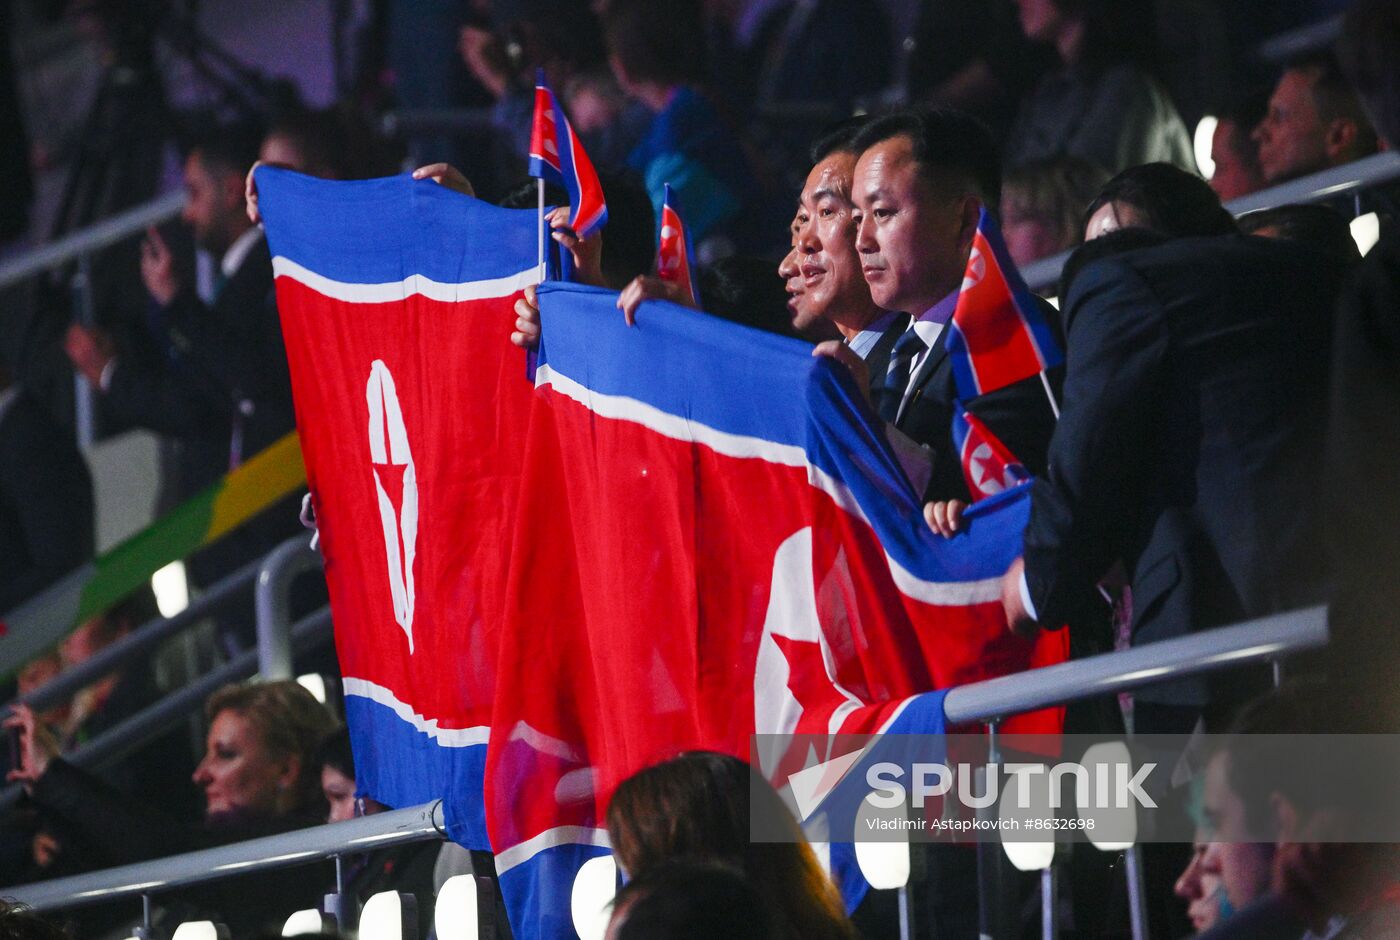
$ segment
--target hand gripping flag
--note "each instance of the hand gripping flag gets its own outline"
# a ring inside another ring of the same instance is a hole
[[[800,342],[744,328],[674,304],[646,303],[630,330],[615,311],[615,292],[553,283],[540,288],[543,334],[513,562],[487,771],[487,821],[516,937],[572,937],[567,898],[581,863],[608,850],[603,821],[608,798],[619,780],[654,761],[696,747],[748,757],[751,734],[939,730],[942,698],[919,694],[1024,669],[1034,661],[1033,645],[1008,633],[1000,604],[1000,577],[1018,553],[1028,505],[1022,490],[979,503],[965,534],[949,541],[933,535],[922,520],[920,503],[848,373]],[[849,899],[859,894],[859,880],[842,867]]]
[[[664,199],[656,268],[658,277],[664,281],[686,285],[692,305],[700,306],[700,298],[691,265],[693,251],[689,233],[683,222],[669,183],[664,186]]]
[[[957,403],[953,423],[953,440],[960,457],[966,481],[974,502],[1007,490],[1030,479],[1030,475],[1024,466],[991,431],[982,421]]]
[[[335,184],[264,166],[257,172],[308,480],[319,526],[360,791],[394,807],[443,798],[453,837],[471,847],[487,849],[481,792],[509,554],[532,388],[523,377],[523,353],[509,345],[514,299],[536,276],[536,213],[500,209],[408,176]]]
[[[960,397],[964,401],[1039,374],[1063,361],[1063,356],[1049,326],[1011,260],[993,217],[983,209],[946,341]]]
[[[569,196],[570,204],[569,226],[581,238],[585,238],[604,225],[607,219],[607,210],[602,187],[596,172],[579,139],[572,129],[552,90],[548,86],[540,69],[535,90],[535,105],[529,151],[529,175],[562,184]]]

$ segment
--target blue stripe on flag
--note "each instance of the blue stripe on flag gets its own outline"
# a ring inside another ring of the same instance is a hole
[[[281,256],[331,280],[356,284],[396,283],[416,274],[441,283],[459,283],[508,277],[520,273],[519,258],[537,258],[537,212],[533,209],[508,210],[468,197],[428,180],[413,180],[409,174],[362,181],[328,181],[273,167],[260,167],[256,172],[260,211],[268,222],[269,247],[274,256]],[[384,250],[387,245],[408,246],[397,252]],[[443,251],[444,244],[460,247],[461,251]],[[335,226],[326,226],[327,217],[338,220]]]
[[[461,747],[444,747],[399,717],[388,707],[356,694],[345,696],[346,720],[351,731],[358,783],[366,795],[392,807],[401,808],[442,798],[448,833],[452,839],[471,849],[490,850],[482,798],[486,755],[486,744]]]

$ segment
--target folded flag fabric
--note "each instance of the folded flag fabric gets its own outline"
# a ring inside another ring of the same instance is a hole
[[[1046,319],[1013,263],[993,217],[983,209],[946,341],[960,398],[965,401],[1031,377],[1063,362],[1063,354]]]
[[[690,302],[698,307],[701,301],[691,264],[693,250],[689,233],[685,226],[669,182],[664,188],[664,197],[656,267],[658,277],[665,281],[684,285],[688,291]]]
[[[452,837],[472,848],[487,849],[481,790],[496,671],[496,650],[506,602],[505,582],[523,457],[523,432],[532,398],[521,351],[509,345],[515,297],[538,278],[535,211],[497,208],[409,176],[336,184],[265,166],[257,174],[307,473],[319,528],[360,791],[394,807],[444,798]]]
[[[601,184],[592,163],[540,70],[538,74],[535,92],[535,105],[529,151],[528,175],[562,184],[569,196],[570,204],[569,227],[584,239],[607,223],[607,209]]]

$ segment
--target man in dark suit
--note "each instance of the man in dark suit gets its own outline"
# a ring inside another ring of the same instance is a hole
[[[929,448],[933,473],[926,492],[927,500],[969,500],[969,494],[951,433],[957,390],[943,335],[954,309],[983,206],[995,209],[1000,193],[999,155],[987,130],[973,118],[952,110],[896,114],[869,122],[856,137],[853,147],[862,153],[854,169],[854,199],[858,224],[856,244],[872,297],[879,307],[908,314],[908,325],[894,324],[896,334],[887,369],[871,370],[872,397],[881,416],[916,443]],[[1034,474],[1044,472],[1046,449],[1054,427],[1054,415],[1039,377],[1035,377],[964,402]]]
[[[181,218],[191,227],[197,244],[217,262],[213,296],[207,303],[180,277],[171,252],[154,228],[142,248],[141,274],[154,303],[149,340],[156,347],[151,356],[117,354],[110,340],[98,331],[78,325],[71,326],[64,346],[76,369],[103,392],[104,405],[117,419],[172,437],[180,447],[179,479],[173,491],[180,502],[188,499],[294,428],[289,373],[275,303],[270,255],[261,231],[250,222],[245,211],[244,178],[257,156],[258,137],[241,129],[225,129],[193,147],[184,167],[188,199]],[[193,559],[191,574],[203,587],[296,530],[295,509],[274,511]]]
[[[93,496],[89,468],[68,434],[56,426],[43,407],[29,397],[0,368],[0,617],[93,556],[94,545]]]
[[[1342,273],[1331,257],[1293,243],[1229,236],[1168,241],[1090,262],[1074,276],[1065,300],[1069,364],[1062,413],[1050,450],[1048,474],[1035,483],[1023,559],[1011,567],[1004,585],[1004,601],[1012,627],[1061,623],[1076,593],[1098,580],[1116,559],[1125,562],[1133,592],[1132,640],[1136,645],[1320,602],[1325,575],[1319,538],[1320,459],[1325,421],[1330,317]],[[1249,686],[1232,672],[1228,687],[1199,676],[1142,689],[1135,695],[1137,731],[1189,731],[1205,707],[1238,702]],[[1115,244],[1103,239],[1082,250],[1103,254]],[[1140,246],[1141,234],[1128,231],[1120,239]]]

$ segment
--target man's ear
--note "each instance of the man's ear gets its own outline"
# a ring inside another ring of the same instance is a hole
[[[302,765],[301,755],[292,754],[285,757],[283,765],[277,776],[278,790],[290,791],[294,788],[300,777]]]
[[[984,204],[981,199],[974,195],[968,194],[963,196],[961,200],[959,240],[960,250],[965,253],[969,253],[980,221],[982,208]]]
[[[1281,845],[1302,841],[1299,814],[1296,806],[1280,792],[1276,791],[1270,794],[1269,801],[1274,828],[1276,844]]]
[[[1351,159],[1351,152],[1358,140],[1359,130],[1356,121],[1350,118],[1336,118],[1329,123],[1326,129],[1324,139],[1324,147],[1330,162],[1335,165]]]

